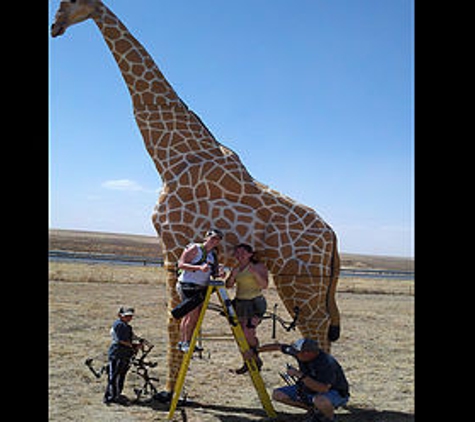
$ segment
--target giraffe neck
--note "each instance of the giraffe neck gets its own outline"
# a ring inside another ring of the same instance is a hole
[[[130,93],[134,107],[139,107],[148,104],[155,104],[167,108],[182,104],[180,99],[171,86],[160,71],[152,58],[143,46],[135,38],[113,12],[104,4],[100,4],[93,18],[101,32],[119,67]]]
[[[92,17],[102,34],[117,63],[131,95],[136,121],[144,139],[145,145],[164,183],[177,179],[190,162],[202,161],[205,154],[208,159],[217,159],[223,155],[222,148],[200,119],[193,111],[189,110],[185,103],[181,100],[144,47],[140,44],[111,10],[101,3]]]

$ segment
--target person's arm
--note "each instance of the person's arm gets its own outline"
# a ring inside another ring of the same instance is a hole
[[[239,271],[238,267],[235,267],[230,273],[228,277],[225,282],[226,289],[227,288],[233,288],[236,282],[236,277]]]
[[[249,270],[254,276],[261,290],[262,289],[266,289],[268,286],[268,271],[266,266],[262,263],[258,263],[254,264],[250,264],[249,266]]]
[[[190,264],[196,256],[198,252],[199,246],[195,244],[188,248],[184,250],[178,262],[178,268],[187,271],[201,271],[205,272],[209,270],[209,265],[206,261],[200,265]]]
[[[331,384],[327,384],[317,381],[309,376],[304,374],[303,372],[295,368],[291,367],[287,370],[287,374],[291,376],[297,377],[301,383],[311,390],[320,393],[324,393],[328,392],[331,388]]]
[[[267,344],[259,346],[258,346],[256,351],[250,349],[246,352],[242,354],[245,360],[255,357],[255,352],[259,353],[262,352],[278,351],[282,351],[282,345],[279,343],[275,343],[271,344]]]
[[[264,352],[277,351],[282,351],[282,344],[278,342],[275,343],[265,344],[258,347],[257,350],[258,353]]]
[[[223,264],[218,264],[217,277],[221,278],[222,280],[225,276],[226,278],[226,273],[225,268]]]

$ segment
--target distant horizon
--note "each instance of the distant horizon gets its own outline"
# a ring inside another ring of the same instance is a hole
[[[130,236],[147,237],[160,239],[158,235],[139,233],[122,232],[118,231],[116,232],[96,230],[86,229],[64,228],[53,227],[49,227],[49,231],[53,230],[62,231],[93,233],[108,235],[117,235]],[[395,258],[402,259],[415,260],[415,256],[392,255],[372,253],[351,252],[339,250],[340,254],[348,255],[361,256],[366,256],[368,257],[373,256],[389,258]]]

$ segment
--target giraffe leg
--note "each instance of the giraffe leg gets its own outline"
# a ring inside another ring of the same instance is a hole
[[[328,335],[330,342],[338,340],[340,333],[340,315],[338,307],[336,301],[336,290],[339,277],[340,269],[340,259],[336,243],[336,239],[335,237],[332,254],[331,270],[330,283],[328,291],[327,300],[327,306],[330,316],[330,321],[331,319]]]
[[[274,280],[278,293],[287,309],[289,313],[293,316],[295,307],[298,307],[300,311],[297,326],[302,336],[317,339],[322,349],[328,353],[330,350],[330,342],[328,338],[328,332],[330,324],[330,316],[327,304],[327,298],[329,278],[316,276],[302,276],[298,275],[288,276],[282,276],[276,275]]]

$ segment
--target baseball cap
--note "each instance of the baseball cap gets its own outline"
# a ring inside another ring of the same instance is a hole
[[[291,346],[293,350],[297,353],[302,352],[318,352],[319,350],[319,345],[317,340],[315,340],[308,338],[301,338],[293,343]]]
[[[220,230],[216,229],[212,229],[208,231],[207,231],[205,235],[206,238],[211,237],[216,237],[214,236],[221,238],[219,239],[223,239],[223,234]]]
[[[118,313],[122,316],[133,316],[135,311],[134,312],[134,308],[128,307],[120,307]]]

